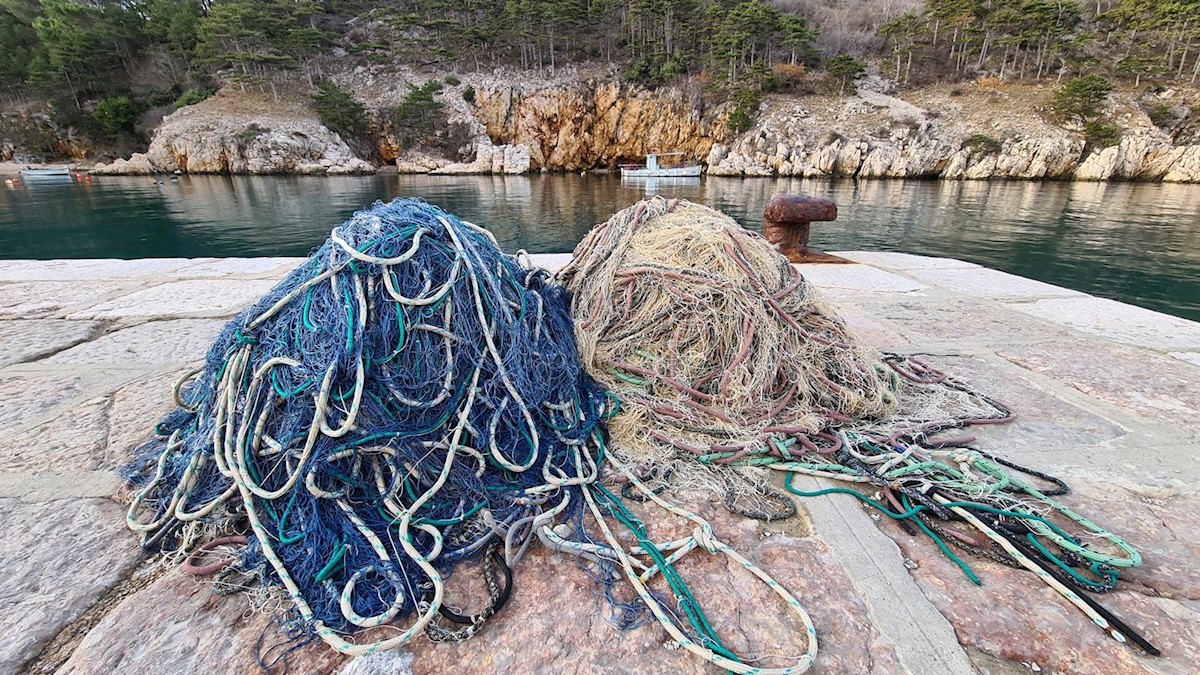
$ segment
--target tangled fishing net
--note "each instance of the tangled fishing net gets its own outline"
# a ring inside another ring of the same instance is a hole
[[[422,202],[398,201],[356,213],[305,263],[254,305],[229,323],[208,353],[205,365],[176,388],[177,409],[156,426],[157,439],[140,449],[126,473],[136,489],[127,520],[150,547],[193,552],[185,567],[194,573],[253,576],[287,591],[304,628],[349,655],[401,645],[424,628],[436,640],[463,636],[434,621],[439,614],[471,630],[502,604],[512,586],[508,570],[529,543],[534,525],[569,522],[581,512],[580,484],[595,479],[597,465],[580,449],[596,436],[605,395],[580,369],[564,290],[501,253],[489,233]],[[483,558],[493,605],[477,617],[457,616],[444,607],[444,577],[462,560]],[[346,640],[351,632],[388,623],[415,610],[417,617],[396,635],[365,645]],[[235,563],[202,563],[204,550],[246,543]]]
[[[655,618],[682,648],[734,672],[799,672],[811,665],[817,649],[814,627],[799,602],[755,565],[724,544],[701,518],[661,499],[635,478],[626,486],[691,524],[693,535],[664,544],[653,543],[644,524],[599,479],[608,465],[602,423],[617,405],[583,370],[576,351],[566,291],[500,251],[488,232],[420,201],[398,201],[356,213],[302,266],[227,326],[208,353],[206,363],[175,386],[177,408],[157,425],[155,440],[139,449],[124,471],[134,490],[127,521],[148,548],[174,553],[192,575],[214,576],[219,590],[283,589],[292,606],[284,624],[297,640],[318,636],[341,653],[364,656],[405,644],[422,632],[434,641],[466,639],[502,608],[512,591],[512,569],[533,539],[582,561],[614,607],[615,623],[627,629]],[[748,665],[725,648],[674,566],[693,550],[727,556],[763,582],[800,618],[809,647],[793,669],[778,671]],[[481,613],[467,617],[446,606],[446,578],[465,560],[478,560],[491,598]],[[616,599],[611,587],[623,578],[634,591],[634,601]],[[627,549],[616,529],[637,544]],[[629,474],[618,459],[612,468]]]
[[[1009,409],[916,359],[878,353],[857,340],[794,266],[758,235],[745,230],[730,218],[699,204],[655,198],[621,211],[591,231],[557,278],[571,291],[579,353],[588,372],[621,402],[621,410],[610,422],[612,456],[628,464],[631,476],[658,489],[720,496],[735,512],[767,520],[788,517],[795,509],[790,498],[769,486],[769,469],[786,472],[786,490],[801,496],[848,492],[915,533],[926,533],[976,584],[980,580],[955,551],[1030,570],[1120,641],[1130,638],[1152,654],[1156,649],[1085,594],[1112,589],[1120,569],[1140,564],[1140,555],[1124,541],[1050,498],[1067,490],[1061,481],[974,449],[971,437],[943,438],[938,432],[1013,419]],[[797,474],[868,485],[875,497],[842,488],[804,492],[792,483]]]

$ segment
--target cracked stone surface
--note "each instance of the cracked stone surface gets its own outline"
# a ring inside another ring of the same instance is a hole
[[[0,401],[4,402],[0,407],[0,433],[29,424],[34,420],[46,414],[56,406],[82,394],[83,386],[80,378],[72,376],[41,376],[37,375],[19,376],[0,376]]]
[[[918,566],[912,574],[926,594],[952,623],[962,644],[990,655],[1017,662],[1038,663],[1043,672],[1090,673],[1189,673],[1200,658],[1200,604],[1197,600],[1200,564],[1194,536],[1163,528],[1165,521],[1180,524],[1194,518],[1194,509],[1199,506],[1195,494],[1149,500],[1110,485],[1069,480],[1076,493],[1062,498],[1063,502],[1105,527],[1119,533],[1142,552],[1146,565],[1123,572],[1121,589],[1094,598],[1162,650],[1165,656],[1156,659],[1110,638],[1068,602],[1028,572],[969,557],[965,558],[982,580],[983,586],[976,586],[926,538],[911,538],[892,522],[880,525]]]
[[[0,435],[0,471],[47,472],[77,469],[92,470],[100,468],[115,468],[116,464],[106,453],[107,413],[110,399],[102,397],[80,404],[51,419]]]
[[[905,273],[923,282],[972,297],[1004,298],[1009,299],[1072,296],[1084,296],[1079,292],[1030,279],[994,270],[980,267],[968,269],[909,269]]]
[[[59,281],[108,280],[116,278],[142,278],[157,274],[168,273],[190,265],[192,261],[185,259],[149,259],[127,260],[103,259],[88,259],[86,260],[58,260],[36,261],[26,260],[4,261],[0,269],[0,281]]]
[[[31,319],[25,320],[0,322],[0,367],[35,359],[68,347],[88,339],[99,331],[100,323],[90,321],[72,321],[53,319]]]
[[[1049,299],[1012,305],[1014,310],[1071,327],[1091,335],[1131,345],[1163,349],[1200,349],[1200,324],[1105,298],[1091,297]]]
[[[155,374],[126,385],[113,394],[107,416],[107,432],[105,457],[111,466],[119,466],[128,460],[132,451],[150,439],[154,426],[160,419],[174,408],[172,386],[177,379],[189,370],[182,369]]]
[[[1193,366],[1170,358],[1116,344],[1097,341],[1070,341],[1024,346],[1008,346],[996,353],[1018,365],[1065,382],[1081,392],[1116,406],[1148,417],[1173,420],[1182,426],[1194,429],[1200,424],[1200,389]]]
[[[190,280],[170,282],[124,295],[73,314],[69,318],[167,317],[197,315],[232,315],[251,303],[277,283],[270,280],[218,280]]]
[[[133,567],[140,556],[139,547],[124,526],[123,509],[106,499],[78,499],[29,504],[16,499],[0,499],[0,555],[4,572],[0,577],[0,596],[4,601],[4,611],[0,613],[0,627],[6,638],[0,642],[0,672],[11,672],[36,655],[43,645],[92,604],[97,595],[123,578]]]
[[[57,673],[64,675],[123,673],[260,673],[257,656],[260,636],[266,646],[278,648],[288,639],[280,633],[271,614],[251,612],[245,596],[217,596],[210,585],[173,570],[144,589],[124,599],[91,630]],[[331,673],[344,658],[316,640],[287,655],[288,671],[296,673]],[[284,645],[266,656],[267,662],[288,646]]]
[[[225,321],[212,319],[178,319],[180,320],[153,321],[110,333],[97,339],[61,352],[47,359],[47,363],[64,364],[150,364],[155,365],[201,361],[224,325]]]
[[[149,440],[154,426],[173,407],[172,384],[189,369],[179,369],[153,374],[127,384],[112,393],[86,401],[67,410],[63,414],[22,429],[0,434],[0,470],[35,473],[52,471],[89,470],[115,470],[129,459],[132,450]]]
[[[77,282],[36,281],[22,282],[0,283],[0,318],[30,318],[43,316],[62,309],[74,307],[82,308],[124,288],[125,284],[110,282],[93,282],[82,284]]]
[[[977,437],[981,448],[1015,459],[1026,453],[1052,450],[1083,450],[1089,452],[1104,452],[1095,447],[1124,435],[1125,431],[1120,425],[1079,408],[1043,391],[979,358],[961,357],[922,357],[922,360],[965,382],[1011,408],[1017,417],[1013,423],[997,425],[981,425],[970,428],[964,432]]]
[[[950,341],[969,340],[994,340],[998,337],[1023,340],[1062,338],[1073,337],[1070,332],[1046,323],[1039,322],[994,303],[984,303],[974,300],[931,303],[911,302],[880,303],[874,310],[874,315],[879,319],[888,321],[919,342],[930,339]]]

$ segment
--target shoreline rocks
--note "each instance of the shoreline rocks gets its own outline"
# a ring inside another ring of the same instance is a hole
[[[611,73],[581,73],[540,81],[527,73],[464,74],[461,83],[441,94],[454,122],[470,127],[475,158],[465,162],[417,151],[404,152],[393,161],[400,174],[463,175],[515,175],[533,171],[607,170],[651,152],[682,151],[688,159],[704,162],[710,176],[762,176],[904,178],[1200,182],[1200,145],[1173,144],[1170,136],[1153,125],[1132,95],[1114,95],[1109,116],[1122,127],[1122,138],[1117,146],[1089,148],[1080,129],[1050,124],[1042,111],[1051,86],[1013,84],[999,91],[968,84],[968,90],[932,87],[905,93],[903,98],[865,89],[853,97],[768,95],[750,130],[731,139],[725,124],[726,106],[707,104],[699,90],[687,83],[652,91],[618,82]],[[97,175],[145,175],[176,172],[187,173],[334,175],[375,173],[376,167],[358,158],[339,136],[322,125],[304,101],[289,102],[229,90],[165,117],[147,151],[94,168]],[[414,75],[365,72],[346,74],[344,85],[358,92],[369,106],[383,109],[395,102]],[[459,88],[471,86],[476,94],[468,103]]]
[[[314,113],[299,103],[277,102],[267,98],[224,92],[198,104],[182,108],[166,117],[157,129],[146,153],[136,153],[127,160],[119,159],[92,169],[92,173],[103,175],[143,175],[179,172],[195,174],[250,174],[346,175],[375,173],[376,167],[358,158],[341,138],[318,121]]]

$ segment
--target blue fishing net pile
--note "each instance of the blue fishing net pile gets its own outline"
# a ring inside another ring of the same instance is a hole
[[[260,571],[266,583],[283,584],[289,576],[315,620],[343,634],[356,630],[339,604],[351,580],[350,605],[359,616],[404,615],[430,600],[432,582],[401,542],[400,515],[408,511],[408,541],[444,575],[464,560],[477,559],[507,534],[511,545],[529,539],[531,517],[566,501],[555,522],[573,522],[573,537],[580,534],[578,487],[560,484],[595,469],[582,465],[577,448],[597,437],[607,395],[583,373],[576,350],[567,294],[540,270],[530,270],[502,253],[486,232],[420,200],[397,200],[355,213],[302,265],[252,307],[229,322],[208,353],[203,369],[178,389],[179,407],[157,424],[155,440],[140,448],[123,472],[136,492],[129,522],[151,548],[190,548],[216,536],[238,531],[249,536],[236,568]]]

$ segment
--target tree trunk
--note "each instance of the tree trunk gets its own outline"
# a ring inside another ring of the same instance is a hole
[[[986,58],[987,53],[991,36],[991,34],[989,30],[985,35],[981,50],[979,59],[976,66],[976,70],[981,69]]]
[[[1176,77],[1182,77],[1186,62],[1187,57],[1191,46],[1191,41],[1189,38],[1184,44],[1183,51],[1180,57],[1178,68],[1176,73]],[[1185,30],[1188,24],[1185,21]]]

